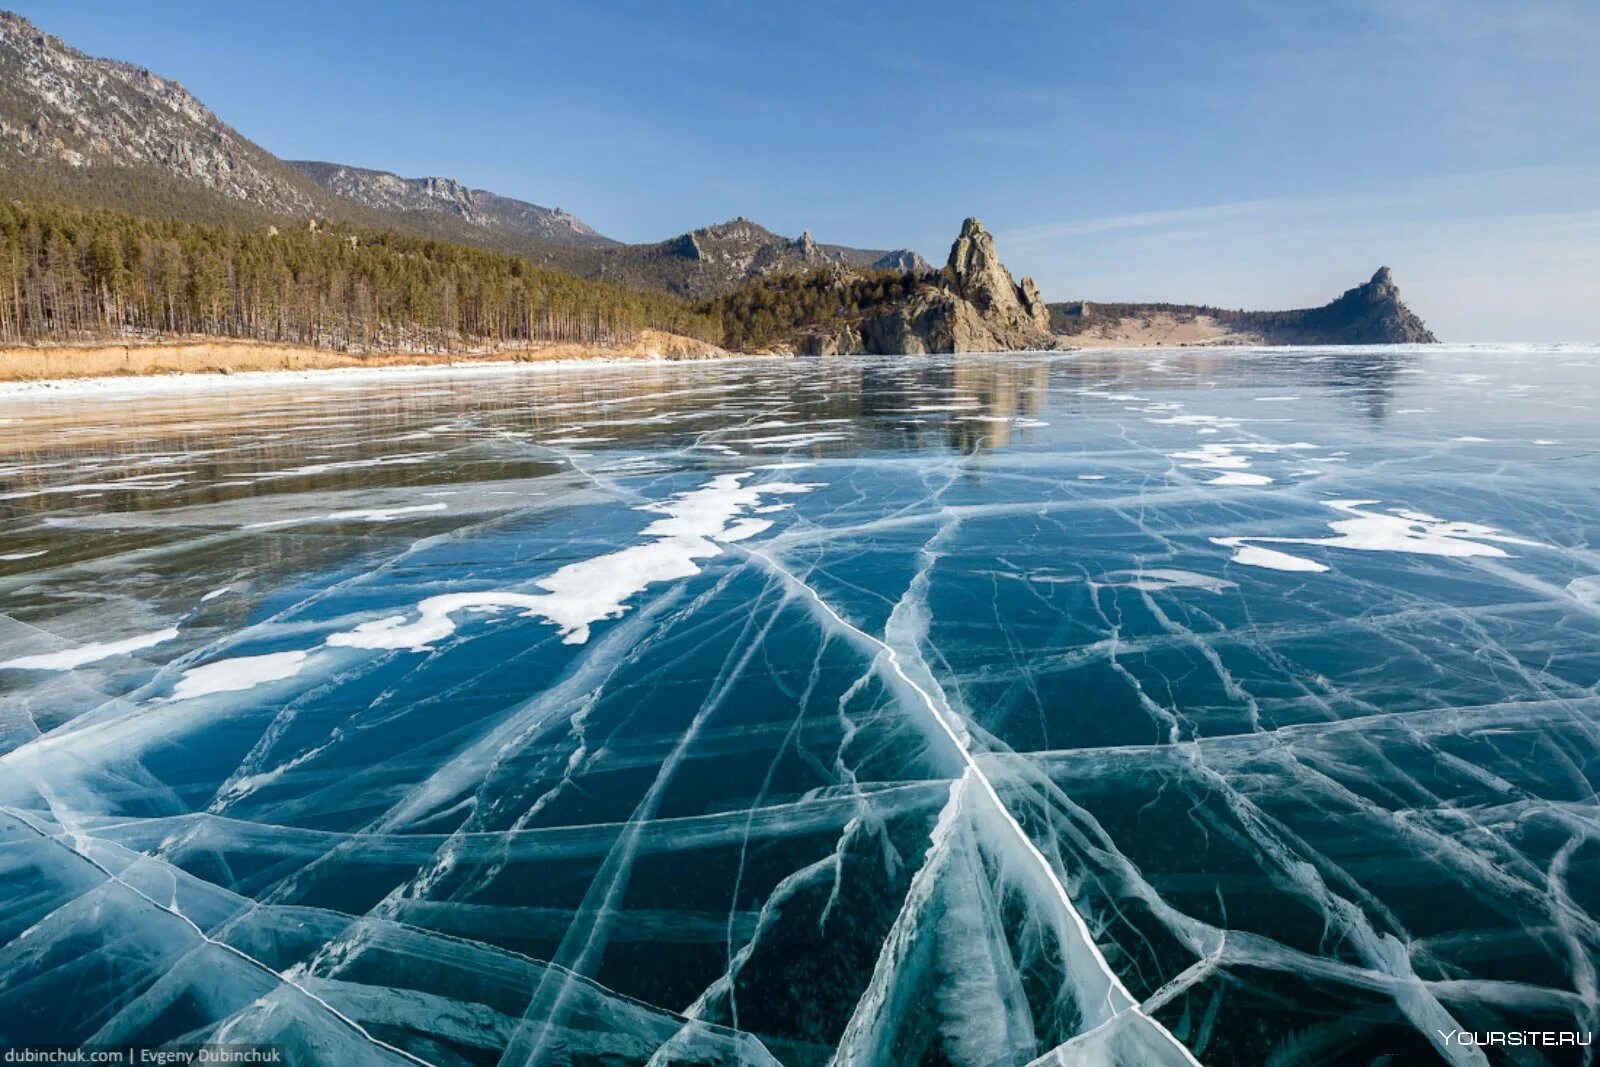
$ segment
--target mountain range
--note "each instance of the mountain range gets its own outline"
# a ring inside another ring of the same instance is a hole
[[[364,336],[415,336],[403,322],[380,324],[351,310],[413,266],[382,267],[381,255],[417,256],[385,249],[383,233],[473,247],[556,273],[540,281],[508,262],[422,251],[451,265],[458,297],[487,308],[474,269],[519,280],[522,327],[493,326],[496,346],[541,336],[570,340],[583,332],[569,319],[572,299],[593,306],[607,333],[692,323],[701,337],[719,321],[728,347],[780,351],[965,351],[1075,343],[1370,343],[1432,341],[1432,334],[1403,304],[1388,268],[1325,307],[1285,312],[1240,312],[1188,305],[1045,303],[1029,279],[1014,284],[983,226],[969,218],[943,270],[935,271],[915,251],[859,248],[779,235],[742,216],[654,243],[630,244],[611,239],[570,213],[475,188],[448,177],[408,178],[386,171],[326,161],[281,160],[228,125],[178,83],[130,63],[90,57],[15,14],[0,12],[0,198],[118,212],[128,218],[95,224],[104,238],[141,243],[142,269],[169,291],[167,319],[175,318],[176,277],[212,270],[209,260],[243,254],[219,232],[183,231],[184,258],[155,249],[158,232],[136,221],[157,219],[277,234],[286,225],[329,234],[364,252],[362,295],[336,289],[350,284],[323,241],[274,250],[286,269],[313,264],[324,271],[317,297],[279,287],[272,298],[285,306],[339,300]],[[95,310],[105,330],[143,329],[154,313],[130,314],[110,283],[124,284],[126,271],[101,272],[103,255],[79,243],[71,269],[35,239],[39,268],[74,292],[72,307]],[[28,309],[15,285],[10,325],[18,337],[81,335],[82,323],[56,314],[44,289]],[[449,302],[428,311],[425,329],[462,318],[458,306]],[[316,314],[305,310],[290,331],[319,344]],[[556,275],[602,283],[569,299]],[[636,301],[627,292],[667,294],[687,303],[670,307]],[[189,320],[222,322],[198,303],[189,286]],[[47,215],[21,210],[15,225],[37,227]],[[257,337],[262,325],[227,327]],[[415,303],[396,293],[395,309]],[[254,266],[236,262],[230,277]]]
[[[473,188],[449,177],[406,178],[384,171],[329,162],[281,160],[233,129],[178,83],[130,63],[91,57],[13,13],[0,12],[0,185],[0,194],[10,197],[43,197],[72,204],[167,215],[192,221],[255,224],[279,220],[329,220],[464,243],[521,256],[574,274],[664,290],[689,299],[717,295],[753,278],[825,265],[926,267],[918,254],[905,250],[872,250],[817,243],[807,234],[787,239],[741,217],[654,243],[630,245],[606,237],[567,212]]]

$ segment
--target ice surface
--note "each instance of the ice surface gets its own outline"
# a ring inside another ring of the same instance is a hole
[[[1429,348],[798,360],[232,380],[197,393],[19,390],[0,415],[0,1045],[273,1040],[307,1063],[886,1064],[1487,1063],[1495,1054],[1441,1040],[1440,1030],[1600,1029],[1600,644],[1599,349]]]

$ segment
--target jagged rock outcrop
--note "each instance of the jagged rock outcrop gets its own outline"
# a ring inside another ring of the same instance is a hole
[[[976,218],[968,218],[952,246],[946,268],[899,306],[864,318],[860,327],[863,351],[877,354],[951,353],[1039,349],[1053,347],[1047,306],[1030,277],[1016,284],[1000,259],[992,236]]]
[[[931,266],[918,253],[908,250],[897,250],[884,255],[870,264],[873,269],[915,272],[921,274],[931,270]]]
[[[1024,278],[1020,284],[1014,283],[1010,274],[999,259],[992,237],[977,218],[967,218],[951,250],[946,269],[953,279],[954,291],[1003,328],[1048,331],[1048,312],[1031,278]]]
[[[1390,268],[1380,268],[1367,283],[1348,290],[1329,304],[1306,312],[1292,343],[1307,344],[1378,344],[1437,343],[1437,339],[1421,320],[1402,301]]]
[[[560,262],[577,272],[663,289],[692,300],[723,295],[752,280],[809,272],[835,266],[856,270],[901,257],[921,263],[915,253],[903,250],[889,252],[819,243],[806,231],[797,238],[783,237],[742,216],[726,222],[709,226],[651,245],[617,245],[593,251],[585,261],[569,258]]]
[[[843,355],[864,352],[862,336],[857,328],[851,325],[844,325],[832,331],[821,331],[808,334],[801,338],[796,350],[797,354],[815,356]]]
[[[316,161],[288,161],[291,166],[329,192],[369,208],[389,212],[415,212],[458,220],[474,227],[557,245],[591,246],[616,244],[572,215],[558,208],[549,208],[469,187],[454,179],[442,177],[404,178],[390,172]]]

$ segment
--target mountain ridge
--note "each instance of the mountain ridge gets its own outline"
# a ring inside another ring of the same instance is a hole
[[[12,12],[0,11],[0,152],[9,158],[0,171],[0,196],[47,199],[83,207],[158,213],[191,221],[256,225],[324,219],[463,243],[518,256],[582,277],[613,280],[696,299],[725,292],[752,277],[834,261],[861,267],[879,260],[925,265],[915,252],[819,244],[807,234],[784,238],[741,218],[636,246],[617,242],[565,211],[474,188],[451,177],[404,178],[393,172],[332,162],[280,159],[225,122],[178,82],[122,60],[90,56]]]
[[[35,171],[54,170],[77,176],[108,165],[160,172],[202,191],[246,203],[268,214],[310,214],[325,205],[315,186],[217,117],[179,83],[120,60],[92,58],[12,12],[0,11],[0,134],[0,147]]]
[[[1163,315],[1208,320],[1207,343],[1376,343],[1435,339],[1402,301],[1388,268],[1323,307],[1281,312],[1235,312],[1189,305],[1046,305],[1030,279],[1013,284],[981,223],[969,218],[943,271],[935,271],[915,252],[818,243],[808,231],[786,238],[742,216],[645,244],[618,243],[565,211],[477,189],[449,177],[404,178],[392,172],[328,162],[282,160],[231,127],[179,83],[122,60],[92,58],[13,12],[0,12],[0,197],[261,231],[331,224],[361,228],[367,241],[385,232],[464,245],[509,256],[577,278],[660,292],[753,318],[727,332],[774,337],[803,351],[967,351],[1051,345],[1053,333],[1069,340],[1108,340],[1137,316]],[[796,317],[780,322],[756,305],[773,294]]]
[[[285,160],[286,164],[332,194],[380,211],[417,212],[444,215],[487,230],[496,230],[558,245],[600,246],[618,244],[570,213],[468,186],[456,179],[439,176],[405,178],[393,172],[325,161]]]

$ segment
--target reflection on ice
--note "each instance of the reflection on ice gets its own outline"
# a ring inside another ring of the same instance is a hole
[[[0,1043],[281,1041],[292,1058],[338,1063],[1069,1064],[1493,1062],[1440,1031],[1600,1029],[1600,559],[1593,550],[1599,352],[1435,349],[769,361],[425,374],[145,395],[136,418],[97,395],[7,401],[0,443]]]

